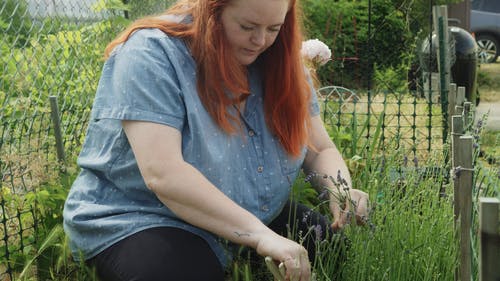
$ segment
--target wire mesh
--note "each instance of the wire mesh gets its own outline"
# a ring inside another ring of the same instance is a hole
[[[365,94],[355,93],[351,90],[341,87],[334,87],[329,86],[319,89],[318,93],[322,102],[323,120],[329,127],[333,127],[337,130],[330,133],[345,156],[350,157],[363,154],[363,149],[371,149],[381,153],[385,150],[396,149],[402,149],[409,152],[415,159],[426,159],[430,152],[443,149],[442,134],[442,128],[443,122],[440,104],[431,101],[410,93],[391,93],[386,91],[369,95]]]
[[[64,147],[68,156],[68,162],[74,163],[74,159],[81,145],[100,72],[104,46],[130,22],[124,18],[124,12],[111,6],[109,1],[81,0],[0,0],[0,29],[3,35],[0,39],[0,213],[0,280],[12,280],[24,265],[26,256],[35,253],[37,242],[37,230],[40,219],[40,209],[36,204],[44,203],[37,192],[40,187],[51,183],[59,176],[60,166],[55,156],[54,143],[50,114],[49,96],[56,96],[58,99]],[[153,11],[160,12],[172,1],[135,1],[131,6],[129,18],[138,17]],[[139,10],[141,3],[145,5]]]

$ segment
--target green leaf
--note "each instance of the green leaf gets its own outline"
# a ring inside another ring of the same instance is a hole
[[[100,0],[92,6],[92,10],[96,12],[101,12],[107,10],[115,10],[130,11],[130,7],[128,4],[124,4],[121,0]]]
[[[29,270],[34,261],[47,249],[53,246],[57,245],[58,242],[60,242],[61,237],[64,236],[64,232],[62,226],[63,225],[56,225],[51,231],[43,242],[38,250],[36,255],[26,263],[23,269],[23,270],[19,276],[19,279],[22,279]]]

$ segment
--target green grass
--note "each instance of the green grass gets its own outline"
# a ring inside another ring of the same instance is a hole
[[[500,131],[494,131],[486,130],[481,133],[481,153],[482,159],[484,159],[488,164],[493,165],[500,165]]]
[[[500,60],[495,63],[487,64],[482,64],[479,66],[478,77],[478,90],[480,94],[481,100],[483,102],[489,102],[500,101],[500,80],[497,78],[500,77]]]
[[[396,153],[386,160],[384,170],[381,162],[374,166],[380,168],[372,171],[364,171],[364,182],[358,182],[360,188],[369,192],[373,207],[369,225],[362,227],[351,225],[345,229],[346,235],[351,241],[351,247],[348,252],[348,259],[342,267],[343,273],[341,280],[453,280],[453,275],[457,253],[454,237],[453,214],[452,205],[449,197],[440,196],[440,191],[447,186],[444,183],[444,174],[439,173],[430,177],[426,177],[422,170],[411,167],[407,167],[399,171],[401,155]],[[335,273],[322,270],[315,265],[319,280],[329,280]],[[427,165],[439,164],[428,161]]]
[[[454,227],[451,197],[441,195],[441,191],[448,188],[443,173],[426,174],[422,170],[410,167],[398,171],[400,156],[392,158],[385,168],[374,170],[365,175],[366,182],[358,182],[360,188],[367,191],[372,199],[372,210],[367,225],[359,226],[353,223],[345,227],[342,235],[331,241],[317,241],[316,248],[319,253],[314,262],[313,270],[316,280],[392,280],[396,281],[409,280],[453,280],[458,255]],[[249,276],[249,268],[240,260],[232,277],[231,281],[270,280],[265,278],[257,279],[256,276],[266,276],[264,272],[257,272]],[[339,237],[344,237],[348,240],[345,260],[339,261],[339,253],[346,249],[338,245]],[[308,189],[307,185],[299,180],[294,187]],[[306,202],[316,201],[308,194]],[[381,163],[373,166],[382,167]]]

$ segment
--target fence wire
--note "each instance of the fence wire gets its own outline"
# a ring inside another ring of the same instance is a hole
[[[319,95],[323,105],[323,121],[331,128],[336,128],[335,132],[330,132],[337,145],[341,148],[344,155],[350,157],[363,154],[366,149],[379,152],[390,151],[397,149],[406,151],[408,156],[415,162],[426,159],[432,151],[443,150],[442,134],[443,130],[443,115],[441,111],[441,105],[413,94],[393,93],[387,91],[366,93],[362,94],[346,88],[335,86],[328,86],[319,89]]]
[[[50,203],[51,198],[45,198],[41,187],[57,186],[61,176],[61,164],[57,158],[50,109],[49,96],[57,96],[66,161],[74,176],[76,157],[81,146],[101,69],[104,48],[131,20],[145,15],[160,13],[174,1],[151,0],[117,1],[93,0],[0,0],[0,90],[0,280],[13,280],[22,269],[26,257],[36,252],[38,240],[37,233],[42,224],[41,220],[51,216],[60,221],[61,214],[45,214],[44,204]],[[358,54],[373,52],[378,40],[374,40],[372,45],[356,45],[355,53],[349,54],[349,48],[344,47],[341,56],[337,56],[332,63],[343,64],[329,73],[325,81],[339,84],[342,94],[332,94],[331,88],[323,88],[319,93],[323,103],[324,120],[336,132],[330,132],[345,154],[354,155],[372,142],[376,136],[382,141],[377,144],[381,150],[392,148],[403,148],[412,153],[415,160],[423,159],[430,151],[442,148],[442,114],[440,104],[424,98],[419,92],[406,92],[382,91],[378,89],[390,89],[394,86],[401,90],[401,82],[397,85],[390,84],[390,70],[383,75],[361,69],[364,63]],[[352,30],[337,23],[333,44],[343,44],[346,38],[353,37]],[[356,29],[356,39],[364,23],[356,20],[355,15],[350,15],[349,20]],[[344,136],[357,137],[361,146],[350,146],[351,140]],[[363,79],[378,83],[377,89],[368,88]],[[383,28],[392,26],[388,22],[377,27],[377,32],[384,33]],[[384,56],[377,55],[368,66],[373,66]],[[123,11],[117,3],[127,4],[130,9]],[[410,82],[418,86],[420,78],[415,76]],[[408,81],[402,83],[405,89]]]
[[[20,272],[26,261],[23,257],[33,255],[37,247],[37,232],[42,218],[44,207],[38,204],[48,204],[50,199],[44,199],[39,191],[43,186],[52,185],[60,176],[60,164],[56,158],[50,112],[49,96],[57,96],[64,148],[68,157],[68,163],[73,163],[81,145],[100,72],[104,46],[129,23],[124,12],[103,6],[106,1],[54,0],[0,0],[0,29],[2,33],[0,40],[0,222],[0,280],[11,280]],[[135,1],[127,17],[131,19],[153,11],[160,12],[166,8],[170,1]],[[137,7],[145,2],[143,8],[139,14]],[[59,218],[61,214],[53,214]]]

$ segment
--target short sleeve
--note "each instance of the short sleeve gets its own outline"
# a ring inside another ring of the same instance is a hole
[[[178,47],[174,42],[161,31],[152,29],[144,29],[135,32],[126,42],[115,49],[109,59],[105,63],[99,84],[93,110],[93,118],[97,119],[106,118],[126,120],[148,121],[168,125],[180,129],[183,125],[186,113],[183,97],[176,71],[171,62],[170,57],[175,57]]]
[[[311,93],[310,105],[309,108],[310,114],[312,117],[316,116],[320,114],[320,108],[318,100],[317,92],[314,86],[314,84],[311,76],[309,72],[306,67],[305,73],[306,73],[307,80],[309,84]]]
[[[312,86],[311,88],[311,95],[310,110],[310,114],[312,117],[316,116],[320,114],[320,108],[316,91]]]

